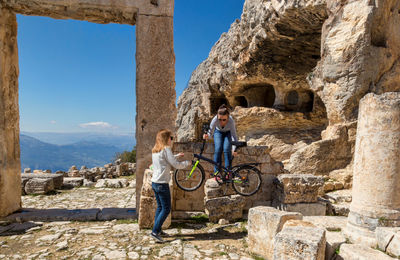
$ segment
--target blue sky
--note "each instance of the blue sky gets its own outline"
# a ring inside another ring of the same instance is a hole
[[[121,133],[134,133],[136,109],[135,82],[135,26],[113,24],[103,25],[71,20],[57,20],[49,18],[18,15],[18,38],[20,74],[19,83],[20,125],[21,131],[42,132],[65,132],[98,131]],[[209,52],[222,33],[227,31],[234,20],[240,18],[244,0],[175,0],[174,39],[176,62],[176,91],[178,96],[183,92],[193,70],[207,57]]]

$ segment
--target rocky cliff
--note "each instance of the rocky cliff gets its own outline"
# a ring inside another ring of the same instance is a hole
[[[394,0],[384,1],[338,0],[245,0],[241,19],[234,22],[228,32],[224,33],[212,49],[207,59],[201,63],[193,73],[186,89],[178,101],[178,115],[177,120],[178,138],[183,141],[199,139],[202,124],[208,122],[222,103],[226,103],[231,106],[237,125],[239,136],[253,145],[259,144],[271,146],[271,154],[275,159],[282,160],[290,172],[324,174],[351,168],[359,100],[367,93],[372,92],[378,93],[400,90],[398,82],[400,74],[399,57],[400,36],[397,31],[400,23],[400,1]]]

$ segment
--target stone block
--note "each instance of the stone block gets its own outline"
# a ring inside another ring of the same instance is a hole
[[[63,181],[63,186],[67,188],[81,187],[83,184],[84,178],[80,177],[65,177]]]
[[[29,179],[23,178],[21,180],[21,195],[26,195],[25,188],[26,183],[30,180]]]
[[[384,251],[385,251],[388,249],[389,245],[394,239],[395,236],[400,232],[400,228],[396,227],[377,227],[375,231],[376,239],[378,243],[378,248]]]
[[[209,217],[209,221],[212,222],[217,223],[219,219],[234,220],[241,219],[243,216],[243,209],[245,204],[245,200],[242,196],[238,195],[233,195],[231,196],[226,196],[210,199],[205,198],[204,201],[205,212]]]
[[[391,257],[380,251],[363,245],[357,244],[342,244],[340,248],[339,259],[343,259],[345,260],[349,259],[354,260],[370,260],[374,259],[385,260],[393,260],[395,259]]]
[[[48,179],[53,179],[54,189],[61,189],[63,184],[64,175],[63,174],[51,173],[53,174],[45,173],[34,173],[36,174],[30,173],[23,173],[22,172],[21,177],[27,179],[38,178],[43,179],[41,178]]]
[[[102,179],[98,180],[95,186],[97,188],[123,188],[128,186],[128,180],[124,179]]]
[[[304,216],[325,216],[326,212],[327,206],[325,202],[318,202],[314,203],[299,203],[287,204],[281,203],[283,204],[273,205],[277,208],[284,211],[293,212],[298,212],[302,214]]]
[[[134,208],[103,208],[99,213],[97,216],[97,220],[102,221],[108,221],[116,219],[129,219],[133,220],[137,218],[136,209]]]
[[[274,200],[275,200],[279,203],[310,203],[317,202],[319,193],[323,186],[324,182],[323,177],[307,174],[283,174],[278,176],[279,184],[276,185],[275,194]]]
[[[49,192],[54,190],[54,186],[53,179],[37,178],[31,178],[33,179],[29,179],[25,185],[25,193],[28,194],[45,194]]]
[[[283,228],[283,230],[276,235],[273,241],[274,245],[274,251],[272,259],[276,260],[281,259],[297,259],[301,260],[305,259],[314,260],[325,260],[325,251],[326,243],[325,230],[316,227],[306,226],[299,226],[288,226]]]
[[[346,239],[342,233],[340,232],[328,232],[330,231],[326,232],[326,244],[325,255],[325,259],[332,259],[334,256],[337,250],[342,244],[346,243]]]
[[[260,255],[268,259],[272,259],[274,250],[273,240],[276,234],[281,231],[286,221],[294,219],[297,220],[301,220],[302,216],[300,213],[284,212],[271,207],[259,206],[259,207],[250,208],[248,216],[248,228],[249,250],[253,253]]]
[[[217,198],[218,197],[227,196],[236,194],[231,185],[219,185],[217,181],[213,178],[207,180],[204,186],[204,190],[205,196],[207,199]]]

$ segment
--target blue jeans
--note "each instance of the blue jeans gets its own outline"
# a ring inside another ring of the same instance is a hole
[[[169,214],[171,210],[171,197],[170,193],[169,184],[167,183],[152,183],[152,188],[155,194],[155,196],[157,203],[157,207],[156,211],[154,224],[152,232],[155,234],[159,234],[161,232],[161,228],[164,222]]]
[[[229,169],[231,168],[232,154],[231,136],[231,132],[230,131],[226,132],[222,132],[216,129],[215,128],[214,137],[215,150],[214,155],[214,161],[219,165],[221,165],[222,158],[222,152],[224,153],[225,167]],[[218,169],[218,166],[214,166],[215,173]]]

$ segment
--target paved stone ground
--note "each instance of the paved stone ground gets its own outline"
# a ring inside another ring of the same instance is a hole
[[[139,230],[136,220],[114,220],[109,221],[75,222],[71,221],[57,222],[40,222],[10,223],[0,222],[0,259],[243,259],[254,259],[252,255],[248,253],[246,238],[247,234],[245,222],[239,222],[229,225],[220,225],[201,223],[194,221],[179,222],[173,223],[172,227],[165,231],[171,235],[165,239],[169,242],[162,244],[157,244],[149,236],[150,230]],[[23,207],[40,209],[57,208],[75,209],[135,207],[135,201],[134,188],[111,189],[79,188],[78,189],[68,190],[52,195],[30,196],[23,196]]]

